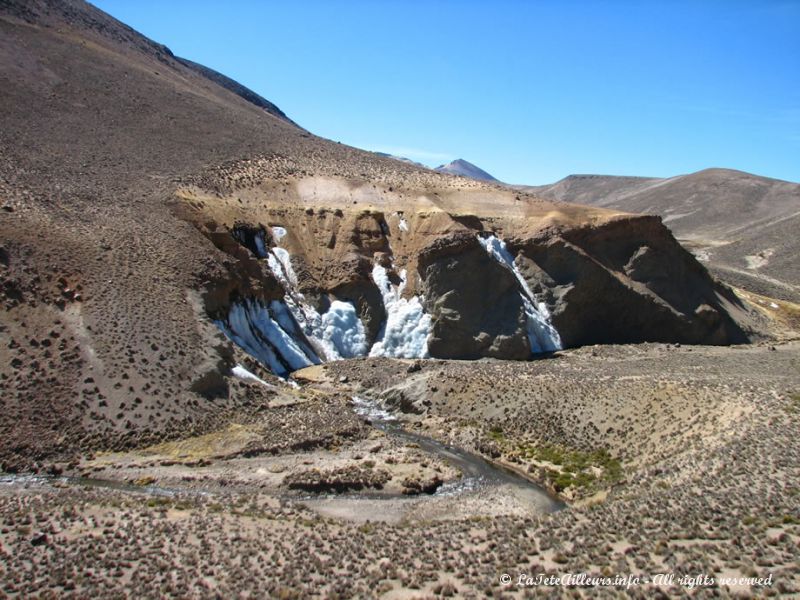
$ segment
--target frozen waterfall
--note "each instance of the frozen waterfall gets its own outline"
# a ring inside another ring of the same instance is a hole
[[[392,285],[386,269],[378,264],[374,264],[372,276],[382,295],[387,317],[380,336],[370,351],[370,356],[383,356],[399,358],[423,358],[428,356],[427,338],[431,331],[432,324],[430,315],[424,312],[420,298],[416,296],[408,299],[401,297],[406,285],[406,271],[402,270],[400,274],[401,284],[396,288]]]
[[[312,306],[306,302],[304,296],[296,288],[298,279],[292,267],[289,252],[279,246],[271,249],[268,258],[268,263],[272,271],[282,284],[286,292],[284,299],[285,305],[322,358],[326,361],[365,355],[367,349],[366,331],[352,303],[338,300],[333,301],[327,311],[321,314]]]
[[[296,325],[285,320],[284,315],[285,308],[280,302],[274,301],[268,304],[255,300],[248,299],[232,303],[226,318],[215,321],[216,325],[234,342],[269,368],[275,374],[283,376],[290,372],[320,362],[316,355],[296,334]]]
[[[479,237],[479,242],[492,257],[512,271],[520,284],[522,291],[520,292],[527,317],[527,331],[532,353],[551,352],[562,348],[561,340],[557,331],[550,322],[550,314],[544,302],[537,302],[535,297],[519,270],[512,255],[508,250],[504,241],[493,235],[489,237]]]
[[[279,246],[268,248],[262,232],[257,232],[250,245],[259,258],[266,259],[269,268],[285,290],[284,298],[266,303],[251,299],[233,301],[226,317],[215,321],[226,336],[278,375],[283,376],[294,370],[324,361],[370,355],[403,358],[428,357],[427,340],[432,328],[431,317],[424,311],[420,297],[402,298],[407,276],[405,269],[400,272],[400,284],[396,288],[391,282],[386,268],[375,264],[371,277],[380,290],[387,317],[373,346],[369,347],[366,330],[352,302],[333,299],[325,312],[320,313],[298,289],[298,279],[292,265],[290,251]],[[272,237],[277,243],[288,234],[283,227],[273,226]],[[249,378],[242,368],[233,373],[240,377]],[[402,219],[400,227],[407,232],[407,224]]]

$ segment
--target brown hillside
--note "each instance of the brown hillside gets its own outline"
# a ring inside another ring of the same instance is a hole
[[[366,269],[390,245],[398,266],[411,272],[409,291],[426,293],[426,308],[437,320],[440,346],[453,356],[508,356],[514,343],[528,344],[518,327],[501,340],[502,313],[463,331],[463,320],[474,311],[474,264],[486,257],[473,252],[480,230],[494,230],[527,260],[527,275],[561,322],[571,323],[564,343],[653,340],[723,343],[744,341],[741,307],[730,293],[717,286],[657,221],[632,218],[615,211],[566,205],[487,184],[446,176],[315,137],[286,119],[173,56],[169,51],[82,1],[3,2],[0,6],[0,280],[2,292],[0,364],[0,456],[7,466],[93,448],[115,448],[204,431],[255,410],[264,400],[230,383],[229,372],[240,353],[209,320],[235,296],[281,297],[273,276],[231,236],[235,223],[284,225],[306,290],[354,300],[366,322],[374,314]],[[463,272],[455,299],[418,262],[423,254],[429,266]],[[410,234],[389,239],[398,210],[408,217]],[[595,298],[590,291],[599,285],[613,296]],[[454,348],[457,329],[468,349]],[[587,326],[601,317],[609,321],[601,328]],[[658,271],[664,263],[672,265],[666,277]]]

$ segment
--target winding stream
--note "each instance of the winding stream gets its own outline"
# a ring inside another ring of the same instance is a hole
[[[389,435],[417,445],[424,451],[444,460],[461,471],[464,475],[458,480],[445,483],[433,494],[428,497],[438,498],[502,488],[503,493],[510,495],[523,504],[533,513],[548,513],[564,509],[566,505],[541,486],[520,475],[512,470],[504,468],[478,455],[444,443],[427,436],[405,430],[393,414],[383,409],[376,401],[358,396],[352,398],[355,411],[378,429]]]
[[[28,474],[17,474],[0,472],[0,485],[4,484],[9,485],[13,484],[25,487],[33,487],[45,485],[70,485],[80,487],[89,487],[109,489],[126,492],[153,496],[170,497],[183,493],[205,494],[206,492],[175,488],[170,488],[153,485],[139,485],[122,481],[89,477],[54,475]]]
[[[384,521],[397,522],[407,519],[449,518],[453,516],[491,515],[512,513],[545,514],[563,509],[566,505],[540,486],[517,473],[494,463],[478,455],[444,443],[427,436],[405,430],[395,416],[381,407],[376,401],[356,396],[352,398],[354,411],[387,435],[415,445],[425,452],[440,458],[462,472],[461,478],[446,482],[431,495],[407,496],[396,494],[367,494],[360,492],[303,497],[301,501],[308,507],[325,515],[356,521]],[[158,496],[174,496],[182,493],[207,494],[206,491],[163,487],[152,485],[139,486],[128,482],[81,477],[0,473],[0,484],[15,484],[27,487],[60,484],[114,489],[125,492]]]

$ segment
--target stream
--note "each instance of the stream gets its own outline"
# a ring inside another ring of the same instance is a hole
[[[417,446],[423,451],[444,460],[463,474],[460,478],[443,483],[433,494],[406,496],[395,494],[367,494],[360,492],[307,496],[300,499],[303,504],[321,514],[353,521],[375,521],[398,522],[411,519],[418,520],[513,514],[533,515],[551,513],[562,509],[567,506],[544,488],[510,469],[494,463],[478,455],[418,433],[407,431],[392,413],[385,410],[374,400],[353,396],[354,411],[385,434]],[[26,487],[37,487],[43,485],[71,485],[114,489],[124,492],[168,497],[186,493],[203,495],[210,492],[152,485],[139,486],[128,482],[83,477],[0,473],[0,484],[14,484]]]
[[[482,486],[510,485],[529,491],[542,500],[536,504],[551,503],[549,513],[564,507],[563,503],[553,498],[550,493],[540,486],[509,469],[504,468],[478,455],[441,442],[430,437],[405,430],[393,415],[379,406],[376,402],[356,396],[353,400],[355,412],[369,420],[371,424],[388,435],[406,440],[419,446],[422,450],[439,457],[461,470],[463,476],[459,481],[444,484],[435,494],[452,494],[464,491],[474,490]]]
[[[504,514],[510,513],[541,514],[555,512],[567,506],[544,488],[511,470],[498,465],[478,455],[444,443],[427,436],[405,430],[394,415],[384,409],[374,400],[356,396],[352,398],[355,411],[387,435],[415,444],[422,450],[442,459],[460,470],[463,476],[457,480],[447,482],[430,495],[406,497],[354,494],[340,494],[306,499],[304,503],[311,508],[329,516],[361,521],[373,520],[395,522],[410,518],[439,518],[443,515],[460,516]]]
[[[26,488],[48,485],[69,485],[79,487],[88,487],[110,489],[124,492],[154,496],[171,497],[184,493],[203,494],[206,492],[198,492],[191,490],[175,488],[170,488],[154,485],[142,485],[109,479],[103,479],[90,477],[41,474],[20,474],[0,472],[0,485],[16,485]]]

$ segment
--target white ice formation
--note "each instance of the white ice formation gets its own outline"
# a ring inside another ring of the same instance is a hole
[[[236,377],[243,380],[250,381],[254,381],[263,385],[270,388],[274,388],[276,386],[271,385],[248,370],[238,363],[232,370],[232,374]]]
[[[285,289],[283,301],[274,300],[268,304],[250,299],[236,301],[231,304],[227,318],[216,322],[222,331],[233,341],[279,376],[283,376],[294,370],[324,361],[367,355],[368,348],[366,331],[352,303],[339,300],[332,301],[327,311],[322,314],[309,304],[297,289],[297,278],[292,266],[289,252],[282,247],[265,248],[263,234],[258,233],[254,240],[259,257],[266,258],[270,269]],[[272,227],[273,238],[279,240],[287,234],[283,227]]]
[[[321,314],[312,306],[306,302],[304,296],[297,289],[297,277],[292,267],[289,253],[285,248],[273,247],[267,257],[270,268],[282,284],[286,293],[284,299],[285,305],[321,358],[325,360],[333,360],[363,356],[367,350],[366,332],[363,324],[359,318],[355,306],[348,302],[336,300],[331,303],[327,312]]]
[[[389,279],[387,269],[376,263],[372,272],[372,276],[382,295],[387,318],[378,339],[370,351],[369,356],[383,356],[399,358],[423,358],[428,356],[427,338],[431,331],[432,324],[430,315],[424,312],[421,300],[417,295],[409,299],[401,297],[406,285],[406,271],[402,270],[400,274],[401,283],[396,289]]]
[[[232,303],[226,319],[216,321],[217,326],[233,341],[277,375],[284,376],[290,372],[319,362],[315,353],[302,339],[295,324],[287,318],[286,306],[276,300],[267,304],[258,300],[246,299]]]
[[[512,255],[508,250],[504,241],[492,234],[490,237],[478,237],[481,244],[492,257],[511,271],[517,279],[521,288],[520,294],[527,317],[527,331],[531,349],[534,354],[554,351],[562,348],[562,343],[558,332],[551,324],[549,310],[544,302],[538,302],[518,268]]]

